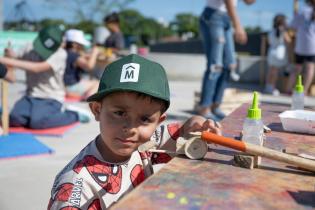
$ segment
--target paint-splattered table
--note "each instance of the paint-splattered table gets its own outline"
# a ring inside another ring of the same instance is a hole
[[[315,209],[315,174],[298,170],[294,167],[286,164],[266,159],[262,159],[261,167],[251,170],[233,166],[233,156],[237,151],[211,145],[212,151],[208,153],[204,160],[191,160],[184,157],[176,157],[158,172],[149,178],[114,206],[115,209],[222,209]],[[266,104],[261,107],[263,111],[263,122],[273,130],[268,134],[264,143],[266,147],[272,148],[278,150],[285,149],[305,153],[315,154],[315,136],[285,132],[282,127],[278,114],[287,109],[288,107]],[[225,136],[234,137],[239,137],[248,104],[244,104],[222,121],[224,127],[223,131]]]

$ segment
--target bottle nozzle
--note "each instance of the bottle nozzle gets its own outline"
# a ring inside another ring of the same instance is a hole
[[[252,103],[251,107],[248,110],[248,112],[247,117],[251,119],[261,119],[261,110],[258,106],[258,94],[255,90]]]
[[[296,92],[300,93],[304,92],[304,87],[302,83],[302,76],[300,75],[298,75],[296,83],[295,90]]]
[[[254,109],[258,109],[258,94],[255,90],[254,94],[251,108]]]

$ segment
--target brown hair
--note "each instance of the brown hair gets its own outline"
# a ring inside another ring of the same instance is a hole
[[[161,99],[148,95],[147,94],[133,91],[119,91],[115,92],[110,93],[101,99],[97,101],[100,102],[106,97],[112,94],[114,94],[118,92],[122,92],[136,93],[137,97],[144,99],[145,98],[149,98],[150,102],[155,102],[160,104],[161,106],[161,110],[160,108],[161,114],[162,114],[166,112],[168,108],[168,103],[165,101]]]
[[[118,13],[114,12],[110,14],[105,17],[104,18],[103,20],[106,24],[111,23],[115,23],[119,24],[120,23],[120,19]]]
[[[274,17],[273,22],[273,27],[276,31],[276,37],[279,37],[281,32],[280,27],[282,26],[284,29],[286,26],[286,16],[282,14],[278,14]]]

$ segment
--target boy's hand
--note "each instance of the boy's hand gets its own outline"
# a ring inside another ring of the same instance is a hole
[[[222,127],[219,123],[209,119],[205,119],[204,117],[200,116],[194,116],[189,119],[182,125],[181,132],[181,136],[185,138],[189,137],[190,136],[190,132],[195,132],[200,131],[198,132],[207,131],[220,135],[222,135],[221,127]]]

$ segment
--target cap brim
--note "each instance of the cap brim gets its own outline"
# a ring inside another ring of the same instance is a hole
[[[85,46],[89,46],[91,44],[88,40],[84,39],[84,41],[83,39],[81,44]]]
[[[107,91],[103,91],[105,92],[98,92],[90,96],[86,99],[87,101],[88,102],[99,101],[108,94]]]
[[[41,58],[45,60],[51,56],[54,52],[54,50],[50,50],[45,47],[42,43],[39,37],[38,37],[34,40],[33,45],[33,47],[36,52],[38,53]]]
[[[94,94],[87,98],[87,102],[100,101],[107,95],[111,93],[122,91],[130,91],[135,92],[139,92],[141,91],[138,90],[122,88],[123,89],[118,88],[114,88],[116,89],[110,89],[105,91],[101,91]],[[153,96],[152,94],[144,92],[141,92],[150,96],[158,98],[167,102],[167,107],[165,108],[169,108],[170,104],[170,101],[166,99],[164,99],[158,96]]]
[[[65,38],[66,41],[74,42],[84,46],[89,46],[91,43],[87,40],[83,38],[75,39],[69,39]]]

